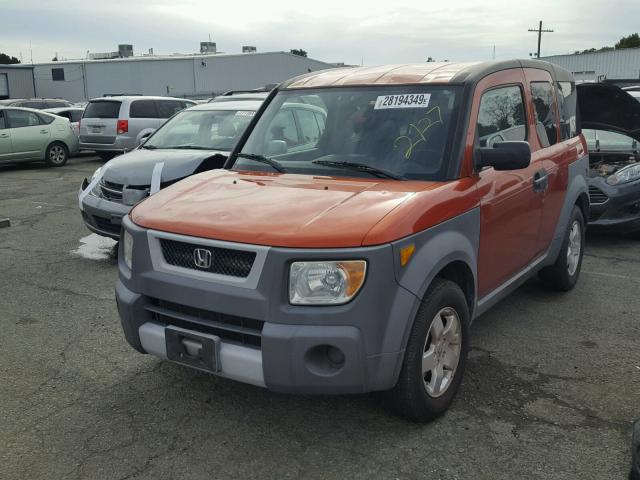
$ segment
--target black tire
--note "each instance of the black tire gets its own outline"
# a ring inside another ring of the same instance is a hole
[[[49,166],[56,167],[60,167],[65,165],[69,157],[69,152],[67,146],[60,142],[52,142],[47,148],[45,154],[45,161]]]
[[[384,405],[390,412],[420,423],[431,421],[444,413],[451,404],[463,377],[469,347],[468,342],[470,314],[465,296],[458,285],[450,281],[437,278],[427,291],[417,314],[409,337],[401,371],[395,387],[383,394]],[[459,342],[460,350],[458,362],[444,392],[437,396],[432,396],[427,390],[427,378],[429,374],[423,375],[422,360],[430,330],[440,312],[447,309],[453,309],[457,314],[459,321]]]
[[[578,206],[574,206],[564,237],[558,256],[554,264],[544,268],[539,273],[539,277],[545,286],[558,291],[569,291],[575,287],[580,273],[583,258],[585,241],[585,224],[583,215],[581,210]],[[571,272],[570,264],[568,258],[570,239],[573,227],[577,224],[579,228],[580,251],[575,271]]]

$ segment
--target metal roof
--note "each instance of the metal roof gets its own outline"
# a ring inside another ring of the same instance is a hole
[[[546,70],[564,79],[569,73],[546,62],[530,60],[510,60],[504,61],[467,62],[462,63],[454,62],[429,62],[418,64],[388,65],[369,67],[340,68],[314,72],[297,77],[283,84],[281,88],[305,88],[359,85],[421,84],[456,84],[473,82],[489,74],[502,70],[513,68],[538,68]]]

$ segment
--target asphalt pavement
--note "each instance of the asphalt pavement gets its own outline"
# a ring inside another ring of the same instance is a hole
[[[549,292],[533,279],[473,324],[471,354],[463,384],[450,411],[434,423],[419,426],[385,414],[374,395],[346,396],[287,396],[198,372],[134,352],[123,339],[115,305],[114,286],[117,275],[113,243],[90,234],[81,221],[76,194],[81,181],[103,163],[88,156],[72,159],[65,167],[53,169],[42,166],[0,167],[0,217],[10,217],[12,226],[0,230],[0,479],[216,479],[221,478],[304,479],[625,479],[629,469],[632,421],[640,415],[640,239],[609,236],[589,236],[579,286],[567,295]]]

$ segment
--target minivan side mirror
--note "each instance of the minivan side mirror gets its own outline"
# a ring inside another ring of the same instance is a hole
[[[493,144],[493,148],[487,147],[477,148],[475,158],[476,167],[479,169],[490,166],[499,171],[524,169],[530,165],[531,155],[530,145],[525,141],[506,141]]]

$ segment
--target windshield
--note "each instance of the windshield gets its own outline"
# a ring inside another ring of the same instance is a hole
[[[230,151],[235,145],[254,115],[255,111],[241,110],[186,110],[177,114],[152,135],[142,148],[155,148],[160,149],[181,148],[211,150]]]
[[[449,166],[448,152],[453,129],[451,125],[456,113],[459,87],[423,86],[348,87],[282,91],[273,99],[256,125],[233,165],[233,170],[274,171],[318,175],[395,178],[425,180],[444,180]]]

